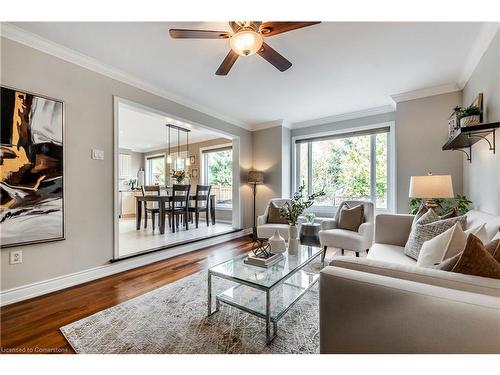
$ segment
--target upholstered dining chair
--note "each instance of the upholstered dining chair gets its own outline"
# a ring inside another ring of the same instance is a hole
[[[191,186],[189,184],[185,185],[174,184],[172,188],[172,196],[171,205],[165,210],[165,214],[169,216],[169,222],[172,228],[172,232],[175,232],[175,229],[179,227],[179,221],[181,216],[182,216],[186,231],[190,228],[188,227],[189,201],[189,195]]]
[[[334,219],[326,219],[322,221],[319,234],[321,246],[323,247],[322,261],[324,261],[328,247],[333,247],[340,248],[343,256],[345,250],[350,250],[355,252],[357,257],[359,257],[359,252],[368,252],[373,243],[374,225],[374,206],[372,202],[366,201],[345,201],[340,204]],[[346,204],[351,208],[358,205],[363,205],[363,221],[356,232],[338,227],[341,209]]]
[[[290,199],[276,199],[271,199],[266,207],[264,214],[257,217],[257,234],[258,238],[263,238],[267,239],[273,236],[274,232],[277,230],[284,239],[288,241],[289,235],[289,224],[284,220],[279,218],[276,213],[276,209],[283,206],[285,203],[290,202]],[[270,214],[272,209],[273,211],[271,216]]]
[[[152,229],[155,230],[155,217],[157,213],[159,216],[159,209],[158,202],[148,202],[144,201],[144,228],[147,228],[147,221],[148,213],[151,214],[152,224]],[[141,185],[141,191],[143,196],[150,195],[160,195],[160,189],[161,189],[159,185]]]
[[[194,212],[195,218],[195,225],[197,229],[199,225],[199,216],[200,212],[204,212],[206,217],[206,225],[209,226],[209,204],[211,188],[211,185],[197,185],[194,206],[189,206],[188,209],[191,216]]]

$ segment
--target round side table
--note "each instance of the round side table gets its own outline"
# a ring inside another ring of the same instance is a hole
[[[318,223],[302,223],[299,236],[300,238],[300,243],[305,245],[316,246],[320,246],[319,236],[320,224]]]

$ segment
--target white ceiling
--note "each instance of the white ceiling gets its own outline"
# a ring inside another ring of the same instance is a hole
[[[195,128],[189,124],[164,116],[125,104],[119,103],[118,107],[119,129],[119,147],[138,152],[147,152],[162,149],[168,147],[168,131],[165,124],[168,123],[191,130],[189,133],[189,143],[191,144],[210,140],[223,137],[223,135],[203,129],[199,129]],[[177,132],[171,129],[171,147],[177,146]],[[186,134],[180,131],[180,148],[185,147],[186,143]]]
[[[237,124],[249,126],[277,120],[295,123],[379,107],[392,105],[391,95],[437,86],[461,84],[464,78],[464,69],[486,24],[449,22],[435,23],[378,23],[328,22],[267,38],[266,42],[291,61],[294,66],[282,73],[259,56],[240,57],[226,77],[213,74],[229,50],[228,40],[195,40],[171,39],[167,33],[170,28],[229,30],[227,23],[14,23],[19,27],[117,68],[171,93],[197,108],[206,108],[233,120]]]

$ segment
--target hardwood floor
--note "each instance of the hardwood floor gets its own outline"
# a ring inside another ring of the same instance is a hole
[[[39,297],[9,305],[0,309],[0,353],[75,353],[59,331],[60,327],[95,313],[202,270],[242,253],[250,251],[251,243],[247,236],[234,240],[185,254],[121,273]]]

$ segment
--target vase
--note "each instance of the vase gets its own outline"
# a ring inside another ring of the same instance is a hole
[[[291,255],[297,254],[299,243],[299,241],[297,237],[297,227],[295,224],[291,224],[289,229],[289,233],[288,250],[289,254],[293,254]]]
[[[280,253],[286,251],[286,247],[284,238],[281,236],[278,230],[276,230],[271,238],[268,240],[271,250],[272,253]]]

